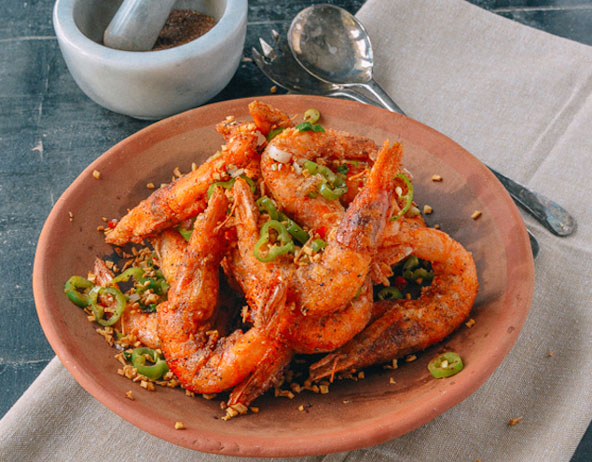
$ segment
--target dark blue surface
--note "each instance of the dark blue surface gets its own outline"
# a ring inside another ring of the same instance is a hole
[[[45,219],[59,196],[89,163],[117,142],[149,124],[110,112],[91,102],[77,87],[67,70],[57,44],[51,22],[52,0],[0,1],[0,151],[2,158],[0,165],[0,290],[3,295],[0,307],[0,416],[4,415],[54,355],[37,320],[31,286],[31,274],[36,243]],[[470,0],[474,4],[521,23],[592,46],[592,0]],[[354,12],[363,4],[364,0],[326,0],[313,2],[300,0],[249,0],[249,19],[245,56],[249,55],[259,36],[270,37],[271,28],[285,32],[294,14],[312,3],[334,3]],[[268,94],[272,83],[263,76],[251,62],[243,62],[228,87],[212,101]],[[577,462],[592,461],[592,426],[586,434],[572,460]]]

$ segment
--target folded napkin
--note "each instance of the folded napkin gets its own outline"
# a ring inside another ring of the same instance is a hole
[[[381,445],[355,452],[307,458],[301,460],[414,461],[454,460],[473,461],[569,460],[592,417],[592,294],[590,287],[592,252],[592,185],[590,169],[592,113],[592,48],[527,28],[461,1],[369,0],[357,14],[369,31],[375,49],[376,79],[409,115],[451,137],[481,159],[511,177],[552,198],[572,212],[578,221],[578,232],[567,238],[556,238],[528,216],[524,218],[542,246],[537,261],[535,291],[531,310],[518,342],[491,378],[474,395],[424,426],[404,436]],[[239,459],[199,453],[171,445],[141,431],[120,419],[81,389],[56,358],[0,422],[0,461],[78,460],[227,461]],[[508,426],[509,420],[520,416],[524,417],[516,426]]]

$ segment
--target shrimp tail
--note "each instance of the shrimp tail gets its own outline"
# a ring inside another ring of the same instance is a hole
[[[378,247],[386,225],[387,219],[390,215],[392,204],[391,198],[395,187],[395,177],[399,170],[402,156],[402,146],[397,142],[391,147],[387,140],[380,150],[376,161],[371,171],[367,184],[356,197],[346,212],[338,229],[336,238],[339,243],[348,248],[371,253]]]

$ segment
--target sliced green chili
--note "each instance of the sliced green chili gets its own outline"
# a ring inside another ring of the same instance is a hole
[[[181,235],[184,239],[185,241],[189,242],[190,239],[193,232],[193,230],[191,229],[187,229],[181,225],[180,224],[177,228],[177,230]]]
[[[403,295],[400,290],[395,287],[389,286],[390,287],[385,287],[381,289],[378,293],[378,298],[381,300],[389,300],[402,299]]]
[[[456,352],[446,352],[431,360],[428,365],[428,369],[434,378],[440,378],[449,377],[456,374],[462,370],[464,366],[461,358]]]
[[[222,187],[226,189],[231,189],[234,185],[236,181],[236,178],[231,178],[230,180],[223,182],[215,182],[211,184],[208,188],[207,195],[208,201],[213,193],[215,188],[218,186]],[[244,179],[249,185],[252,193],[256,192],[256,185],[252,179],[245,175],[240,175],[240,178]]]
[[[111,281],[114,283],[127,282],[131,278],[133,278],[135,282],[139,282],[143,277],[144,273],[144,269],[137,267],[130,267],[116,277]]]
[[[275,137],[285,130],[285,128],[283,127],[280,127],[270,130],[267,136],[267,141],[269,142]]]
[[[88,296],[85,291],[93,286],[93,283],[84,278],[80,276],[73,276],[64,284],[64,292],[67,297],[75,304],[80,307],[84,308],[89,305]],[[79,290],[83,288],[83,291]]]
[[[414,255],[410,255],[405,261],[403,265],[403,271],[412,270],[417,267],[419,266],[419,258]]]
[[[314,252],[318,252],[326,247],[327,243],[322,239],[319,238],[314,240],[311,243],[311,248]]]
[[[127,298],[120,290],[113,287],[104,287],[96,286],[89,292],[89,304],[98,323],[103,326],[110,326],[116,323],[122,315],[127,303]],[[98,296],[107,294],[113,297],[115,302],[115,311],[108,319],[104,319],[104,307],[98,303]]]
[[[327,167],[316,163],[307,159],[303,165],[311,175],[318,174],[322,176],[325,181],[319,187],[319,193],[329,200],[337,200],[344,194],[347,192],[347,184],[345,178],[341,175],[337,175]]]
[[[287,224],[285,226],[289,234],[302,244],[306,243],[310,237],[308,233],[304,229],[291,219],[281,212],[278,211],[270,198],[266,196],[263,196],[255,202],[261,212],[267,212],[271,219]]]
[[[321,132],[325,132],[324,128],[320,125],[313,125],[310,121],[306,121],[296,126],[296,130],[297,129],[301,132],[306,131]]]
[[[401,179],[404,183],[407,188],[407,193],[401,196],[405,201],[405,204],[402,210],[395,216],[390,220],[394,221],[400,218],[405,215],[410,208],[412,204],[413,200],[413,186],[409,178],[403,173],[400,173],[395,176],[395,179]]]
[[[163,357],[154,350],[146,347],[141,347],[133,350],[130,358],[133,366],[137,369],[138,373],[156,381],[161,378],[169,371],[169,367]],[[153,364],[151,365],[146,365],[147,360],[145,355],[149,355]]]
[[[269,262],[282,255],[294,250],[294,244],[289,234],[283,224],[276,220],[268,220],[262,227],[260,233],[260,238],[257,242],[254,249],[254,254],[257,259],[263,262]],[[281,245],[274,244],[269,247],[267,254],[263,255],[259,249],[266,244],[270,245],[269,236],[269,228],[274,229],[278,235],[278,239],[281,243]]]
[[[312,108],[305,111],[303,118],[305,122],[310,122],[311,124],[315,124],[320,118],[320,112],[316,109]]]
[[[417,281],[418,279],[422,279],[422,282],[429,282],[433,280],[434,275],[433,271],[429,271],[425,268],[421,267],[413,270],[408,270],[403,272],[403,277],[409,281]]]
[[[276,207],[273,202],[268,196],[263,196],[256,201],[256,205],[258,206],[260,212],[265,212],[269,215],[272,220],[280,221],[279,213]]]

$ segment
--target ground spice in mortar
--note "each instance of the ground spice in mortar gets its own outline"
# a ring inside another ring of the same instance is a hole
[[[166,49],[182,45],[196,39],[209,31],[216,23],[215,18],[196,11],[187,9],[173,9],[167,19],[152,50],[154,51]]]

